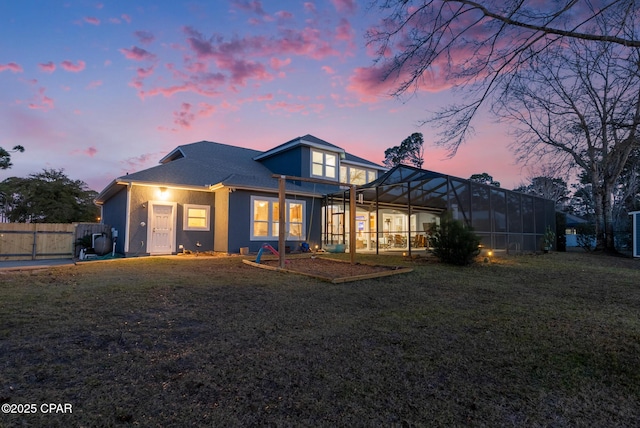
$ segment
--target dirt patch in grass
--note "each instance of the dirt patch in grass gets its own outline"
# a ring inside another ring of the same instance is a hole
[[[360,263],[352,263],[345,261],[307,255],[303,256],[290,257],[285,260],[284,272],[296,273],[309,276],[335,283],[349,282],[359,280],[377,278],[396,274],[412,272],[411,268],[396,266],[379,265]],[[274,269],[279,267],[279,260],[270,259],[262,260],[260,264],[252,264],[257,267],[266,266]]]

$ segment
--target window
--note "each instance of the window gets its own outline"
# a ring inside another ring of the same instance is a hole
[[[332,179],[336,179],[337,177],[338,158],[336,154],[315,150],[311,150],[311,175],[317,177]]]
[[[342,164],[340,167],[340,182],[345,183],[360,185],[373,181],[378,177],[376,171],[370,170]]]
[[[185,204],[184,207],[183,230],[195,230],[206,231],[210,230],[210,206],[204,205]]]
[[[251,240],[272,239],[278,239],[279,235],[279,204],[278,199],[253,196],[251,200]],[[288,240],[304,240],[306,229],[304,220],[305,216],[306,202],[304,201],[286,200],[286,208],[285,219],[287,227],[285,231],[285,238]]]

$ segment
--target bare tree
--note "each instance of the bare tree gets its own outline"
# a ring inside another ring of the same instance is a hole
[[[617,184],[632,151],[640,146],[640,48],[631,48],[617,44],[579,39],[572,39],[559,46],[548,49],[510,81],[509,89],[494,107],[495,113],[514,122],[517,126],[513,146],[520,160],[541,163],[548,162],[575,168],[584,172],[590,181],[593,196],[596,224],[597,249],[615,251],[613,220],[613,202]],[[611,34],[621,34],[627,29],[598,19],[599,30]]]
[[[377,50],[377,63],[384,79],[395,79],[397,85],[392,95],[400,96],[412,93],[434,79],[445,81],[464,92],[464,102],[444,108],[425,121],[440,128],[440,138],[436,143],[448,148],[450,156],[454,156],[459,147],[473,131],[472,121],[481,107],[500,98],[509,87],[511,79],[550,47],[563,44],[567,39],[599,41],[631,49],[640,47],[640,41],[635,32],[618,32],[613,34],[601,31],[592,25],[597,19],[619,23],[621,28],[634,28],[638,20],[638,7],[635,0],[613,0],[597,4],[590,1],[565,0],[544,3],[544,11],[536,0],[494,0],[478,1],[456,0],[373,0],[372,6],[378,6],[386,17],[367,33],[368,44]]]
[[[561,209],[564,204],[569,200],[569,191],[567,183],[563,179],[545,175],[540,175],[529,178],[529,184],[522,184],[513,190],[515,191],[530,194],[552,200],[556,203],[556,209]]]

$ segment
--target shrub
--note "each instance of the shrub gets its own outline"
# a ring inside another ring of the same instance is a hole
[[[474,233],[472,228],[467,226],[463,222],[453,219],[448,212],[441,219],[440,225],[434,235],[432,243],[433,247],[433,254],[443,262],[458,265],[468,265],[474,262],[475,257],[480,253],[479,247],[480,240],[478,236]]]
[[[595,234],[595,226],[590,223],[583,223],[576,226],[577,241],[578,245],[586,251],[591,251],[593,248],[593,243],[596,237]]]

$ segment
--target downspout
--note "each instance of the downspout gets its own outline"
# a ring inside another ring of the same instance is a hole
[[[407,183],[408,187],[408,193],[407,191],[408,199],[408,234],[407,238],[408,250],[408,255],[410,259],[411,257],[411,187],[410,182]]]
[[[130,229],[131,213],[130,209],[131,205],[131,195],[132,183],[127,183],[127,190],[126,209],[125,232],[124,236],[125,236],[124,248],[125,256],[129,252],[130,234]]]
[[[376,255],[379,255],[379,250],[380,232],[379,228],[380,224],[379,205],[379,187],[376,186],[375,190],[376,192]]]

